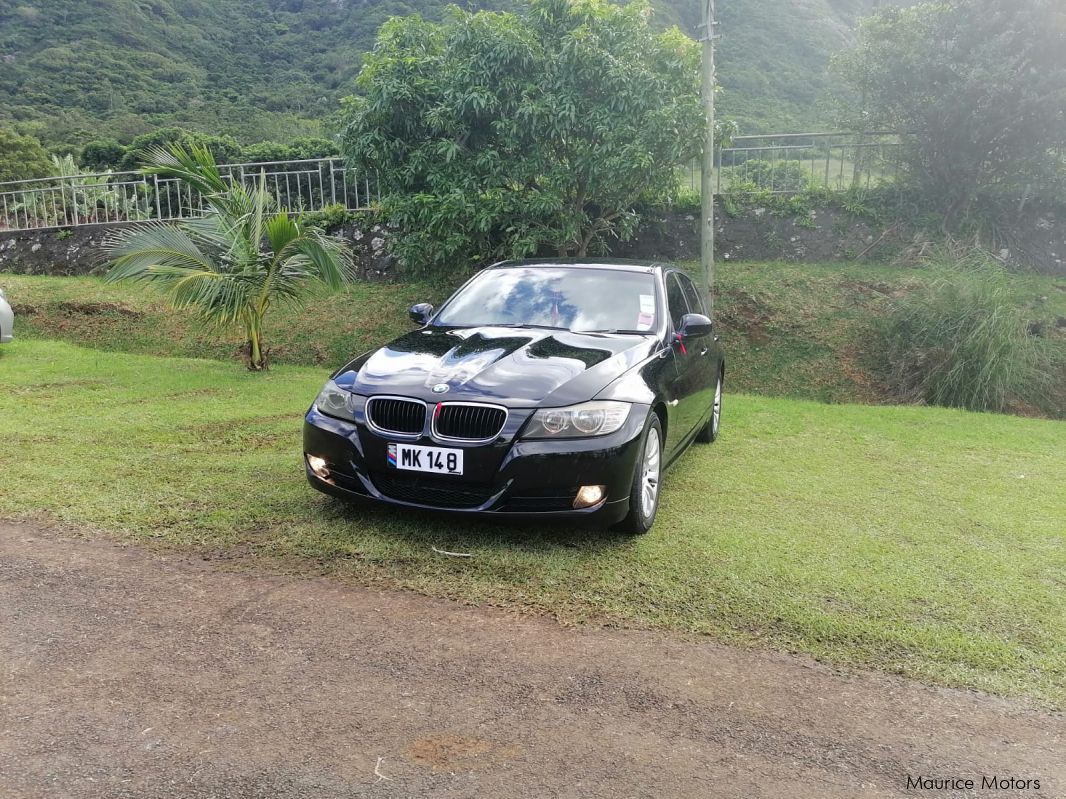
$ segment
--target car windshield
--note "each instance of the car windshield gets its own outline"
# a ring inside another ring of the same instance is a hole
[[[495,325],[500,326],[533,326],[581,332],[651,332],[656,325],[655,280],[651,272],[558,266],[532,267],[508,267],[485,271],[452,298],[443,308],[435,321],[438,325],[462,327]]]

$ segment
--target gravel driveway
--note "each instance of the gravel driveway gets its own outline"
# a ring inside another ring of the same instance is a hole
[[[1066,722],[1062,716],[1033,711],[1018,703],[871,674],[840,674],[808,659],[740,650],[666,634],[560,626],[552,622],[316,578],[285,577],[253,570],[228,572],[190,556],[75,538],[27,525],[0,523],[0,797],[157,797],[161,799],[331,797],[728,797],[1066,796]],[[907,775],[1036,778],[1041,790],[959,793],[906,790]]]

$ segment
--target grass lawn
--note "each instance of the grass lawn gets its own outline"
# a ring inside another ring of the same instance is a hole
[[[836,405],[728,393],[722,440],[690,451],[667,477],[660,516],[654,532],[640,539],[535,527],[504,527],[447,517],[354,507],[319,495],[305,485],[300,466],[300,416],[326,378],[326,369],[282,365],[266,375],[251,375],[234,362],[148,357],[26,337],[0,350],[0,517],[43,517],[180,546],[283,557],[368,582],[414,589],[429,594],[549,613],[565,621],[585,620],[710,634],[722,640],[805,652],[835,663],[873,667],[942,684],[964,686],[1066,706],[1066,426],[1059,422],[928,408]],[[407,288],[373,288],[396,307]],[[471,559],[443,558],[430,547],[474,553]]]

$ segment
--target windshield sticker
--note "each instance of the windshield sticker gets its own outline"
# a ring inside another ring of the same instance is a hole
[[[646,294],[640,294],[640,312],[638,316],[636,329],[640,331],[650,330],[653,326],[654,322],[654,295]]]

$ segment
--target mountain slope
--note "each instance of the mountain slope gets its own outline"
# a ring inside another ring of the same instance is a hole
[[[246,142],[318,133],[340,97],[350,92],[364,51],[371,47],[379,25],[391,15],[417,13],[440,19],[445,7],[443,0],[97,0],[44,0],[31,4],[0,0],[0,124],[15,123],[52,145],[76,144],[106,135],[125,139],[168,123],[216,133],[228,133]],[[731,0],[721,3],[719,77],[724,87],[722,113],[739,118],[743,131],[819,125],[817,101],[827,84],[826,64],[831,54],[846,44],[857,15],[875,0]],[[695,34],[701,0],[657,0],[657,19]],[[521,0],[486,0],[485,7],[511,8]]]
[[[743,132],[776,132],[826,128],[833,123],[821,102],[831,83],[827,68],[829,57],[850,44],[855,27],[861,15],[869,12],[877,0],[718,0],[719,27],[718,76],[722,89],[719,109],[721,114],[738,119]]]

